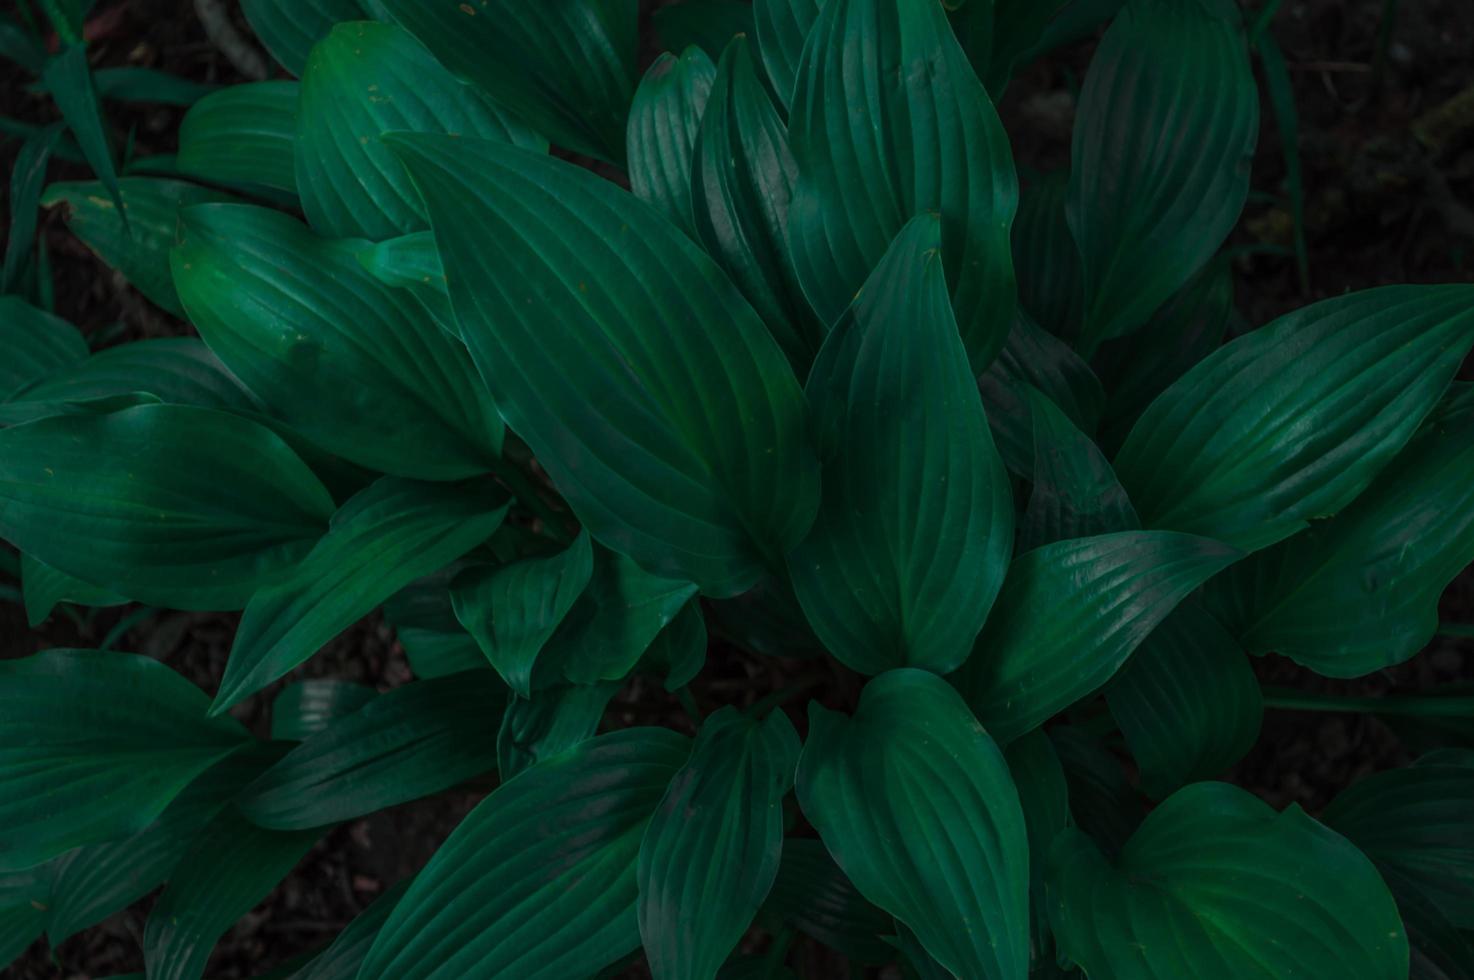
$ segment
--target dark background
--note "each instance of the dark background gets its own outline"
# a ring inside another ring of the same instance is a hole
[[[1302,292],[1292,259],[1260,253],[1237,262],[1237,304],[1248,328],[1312,300],[1386,283],[1474,281],[1474,5],[1466,0],[1286,0],[1271,27],[1288,61],[1300,122],[1312,288]],[[221,939],[208,976],[245,978],[325,943],[384,888],[417,869],[482,794],[455,791],[354,822],[330,833],[267,900]],[[1366,716],[1270,710],[1257,747],[1228,777],[1279,807],[1298,801],[1314,814],[1341,788],[1370,771],[1408,763],[1423,748],[1420,732]],[[189,0],[99,0],[88,28],[94,67],[138,65],[225,85],[244,80],[205,37]],[[152,306],[69,235],[62,214],[42,218],[42,232],[54,262],[58,314],[110,343],[189,332],[187,326]],[[999,107],[1022,169],[1047,170],[1067,163],[1075,97],[1094,43],[1087,40],[1020,72]],[[157,656],[210,692],[220,678],[239,614],[147,613],[126,629],[116,647]],[[813,680],[812,695],[840,704],[854,697],[855,678],[811,664],[759,658],[714,644],[706,669],[692,687],[700,705],[745,704],[795,681]],[[1351,682],[1326,681],[1273,656],[1255,663],[1265,682],[1339,694],[1412,693],[1474,679],[1466,640],[1440,639],[1409,663]],[[149,900],[49,952],[39,943],[10,972],[22,978],[89,978],[142,969],[140,942]],[[391,630],[371,615],[290,676],[344,678],[387,688],[409,680],[409,668]],[[1267,99],[1261,98],[1263,122],[1251,197],[1232,243],[1290,244],[1282,145]],[[95,646],[139,607],[99,611],[88,621],[57,614],[32,633],[17,605],[0,602],[0,657],[15,657],[53,646]],[[109,121],[120,141],[133,130],[137,156],[172,152],[183,110],[109,102]],[[661,689],[635,681],[617,698],[606,725],[665,724],[690,730],[686,716]],[[57,116],[45,98],[26,91],[30,79],[7,62],[0,87],[0,115],[34,123]],[[842,962],[811,942],[799,941],[787,961],[804,977],[842,976]],[[1443,598],[1444,619],[1474,623],[1474,578],[1465,572]],[[244,704],[238,714],[264,735],[265,709],[281,682]],[[53,162],[51,179],[87,179],[85,168]],[[9,175],[19,141],[0,144],[0,175]]]

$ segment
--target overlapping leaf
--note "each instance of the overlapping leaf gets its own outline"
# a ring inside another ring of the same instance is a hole
[[[81,333],[69,323],[32,306],[17,296],[0,296],[0,344],[6,353],[0,364],[0,403],[13,399],[34,385],[85,359],[88,355],[88,347]]]
[[[498,737],[498,760],[502,780],[506,781],[539,761],[553,757],[593,737],[608,704],[618,689],[618,683],[603,682],[595,684],[566,684],[534,691],[531,698],[514,697],[509,700]]]
[[[268,196],[294,205],[297,201],[294,155],[296,124],[300,87],[296,81],[271,81],[231,86],[199,100],[186,114],[179,128],[179,150],[175,161],[180,173],[206,182],[253,191],[265,191]]]
[[[314,45],[329,34],[334,25],[340,22],[362,19],[364,11],[358,0],[241,0],[242,11],[257,37],[277,61],[293,75],[302,76]]]
[[[658,57],[643,76],[631,106],[626,139],[630,187],[636,196],[654,206],[689,234],[693,233],[691,172],[694,145],[715,77],[715,65],[704,50],[691,46],[678,57],[667,52]]]
[[[809,33],[819,14],[823,0],[753,0],[753,16],[756,35],[764,68],[783,107],[787,109],[792,99],[799,72],[800,59]]]
[[[881,937],[894,935],[895,919],[863,897],[836,863],[822,842],[809,838],[788,838],[783,841],[781,863],[767,907],[788,924],[859,963],[880,965],[894,958],[894,948]]]

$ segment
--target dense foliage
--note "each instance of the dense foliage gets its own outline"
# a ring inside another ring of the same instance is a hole
[[[656,15],[665,52],[641,74],[637,0],[243,0],[259,39],[294,78],[191,93],[176,157],[114,164],[78,30],[54,56],[7,23],[5,50],[29,57],[66,119],[30,136],[16,174],[0,322],[0,535],[16,549],[26,614],[123,604],[244,614],[214,700],[161,661],[114,650],[53,650],[0,664],[0,962],[44,935],[54,945],[162,886],[142,938],[148,978],[200,978],[213,943],[335,825],[474,781],[493,788],[412,880],[387,892],[323,950],[272,975],[373,980],[479,977],[555,980],[611,975],[642,955],[657,980],[779,977],[795,931],[834,947],[859,968],[895,962],[919,978],[1474,978],[1474,754],[1456,736],[1412,766],[1358,781],[1317,818],[1217,780],[1255,743],[1265,702],[1249,657],[1273,651],[1328,677],[1358,677],[1410,658],[1435,634],[1440,592],[1474,556],[1474,389],[1452,380],[1474,341],[1474,285],[1385,287],[1327,299],[1251,331],[1232,330],[1232,268],[1222,249],[1243,208],[1260,120],[1249,27],[1233,0],[687,0]],[[49,311],[44,256],[31,250],[35,202],[67,209],[74,234],[197,335],[99,348]],[[1019,65],[1104,27],[1079,94],[1069,173],[1018,176],[993,100]],[[383,606],[416,677],[385,692],[334,679],[281,681],[360,618]],[[775,658],[804,680],[744,704],[698,705],[688,685],[736,649]],[[687,706],[689,728],[600,726],[620,686],[654,681]],[[98,180],[41,187],[49,154],[76,151]],[[229,709],[270,696],[270,737],[252,736]],[[1467,711],[1469,699],[1433,699],[1426,714]]]

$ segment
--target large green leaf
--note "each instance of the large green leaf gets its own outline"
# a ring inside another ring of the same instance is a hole
[[[1437,633],[1439,597],[1452,579],[1474,559],[1474,386],[1460,385],[1363,493],[1333,517],[1253,556],[1209,585],[1209,605],[1250,653],[1278,652],[1319,673],[1339,677],[1357,677],[1402,662],[1420,651]]]
[[[593,572],[593,552],[588,535],[582,532],[571,547],[548,557],[535,557],[504,565],[470,567],[456,577],[451,584],[451,601],[457,618],[476,640],[483,653],[510,687],[523,697],[530,697],[535,660],[588,585]]]
[[[88,62],[86,45],[80,42],[66,43],[63,51],[49,60],[42,73],[42,79],[76,140],[87,163],[104,187],[116,208],[122,210],[116,167],[100,100]]]
[[[150,404],[110,414],[52,417],[0,431],[0,535],[42,562],[83,581],[142,602],[167,608],[208,610],[242,608],[255,589],[279,580],[324,531],[333,502],[321,483],[280,438],[259,424],[221,412],[185,406]]]
[[[1186,783],[1218,776],[1246,754],[1258,738],[1264,705],[1259,685],[1243,650],[1215,619],[1191,601],[1181,605],[1146,638],[1105,690],[1107,702],[1139,767],[1143,790],[1159,800]]]
[[[301,830],[347,820],[447,789],[469,778],[495,769],[499,710],[505,702],[505,689],[490,671],[476,670],[431,680],[416,681],[382,695],[303,742],[247,787],[236,804],[243,814],[258,825],[277,830]]]
[[[0,295],[0,348],[6,352],[0,363],[0,403],[12,399],[34,385],[86,359],[88,355],[87,343],[75,326],[53,315],[33,307],[18,296]]]
[[[1019,289],[1019,305],[1043,327],[1057,337],[1071,341],[1078,339],[1082,321],[1084,297],[1080,255],[1066,217],[1066,196],[1069,183],[1067,172],[1055,172],[1035,177],[1022,189],[1017,215],[1012,227],[1012,251]]]
[[[359,974],[360,980],[419,980],[430,977],[517,977],[521,980],[557,980],[591,975],[638,947],[636,863],[643,832],[664,791],[689,752],[689,740],[665,729],[634,728],[602,736],[535,765],[499,787],[466,818],[418,876],[381,931]]]
[[[811,703],[809,736],[798,768],[797,789],[800,805],[839,864],[863,894],[912,929],[926,950],[952,973],[971,978],[1024,978],[1029,962],[1028,895],[1028,850],[1024,817],[1003,754],[947,683],[929,672],[903,668],[869,681],[852,719]]]
[[[692,210],[692,158],[698,130],[713,86],[716,70],[711,58],[700,48],[690,47],[678,57],[669,53],[661,54],[644,74],[631,105],[626,140],[630,185],[634,194],[662,212],[689,234],[694,233]]]
[[[660,574],[694,580],[708,595],[735,595],[750,585],[807,531],[817,499],[817,466],[807,445],[801,391],[786,360],[754,312],[712,261],[657,212],[594,174],[561,161],[496,143],[417,134],[390,137],[425,196],[458,318],[473,357],[509,424],[530,446],[593,537]]]
[[[1017,205],[1017,185],[1007,138],[992,105],[954,37],[941,5],[933,0],[838,0],[824,4],[804,53],[793,101],[790,136],[800,175],[791,215],[791,240],[800,282],[822,321],[832,324],[842,313],[902,227],[920,212],[939,211],[942,222],[942,258],[961,334],[976,374],[984,370],[1002,347],[1013,319],[1016,293],[1008,231]]]
[[[1013,561],[988,622],[970,658],[953,679],[993,737],[1006,742],[1042,724],[1046,719],[1103,686],[1133,651],[1186,595],[1240,556],[1236,550],[1213,540],[1171,532],[1133,531],[1062,541],[1027,552]]]
[[[1078,963],[1093,980],[1178,980],[1185,977],[1281,978],[1295,976],[1373,980],[1404,980],[1409,972],[1408,944],[1396,907],[1371,862],[1348,841],[1307,816],[1297,805],[1280,814],[1245,791],[1223,783],[1198,783],[1179,791],[1151,813],[1112,865],[1080,831],[1066,830],[1058,837],[1049,857],[1050,908],[1062,955]]]
[[[695,228],[700,241],[721,264],[764,321],[802,378],[821,344],[825,328],[812,311],[798,281],[788,241],[789,213],[798,173],[785,128],[756,70],[746,39],[738,37],[723,52],[696,144],[691,190]]]
[[[791,104],[799,71],[800,61],[808,35],[819,15],[823,0],[753,0],[753,14],[755,30],[762,62],[776,94],[785,109]]]
[[[245,609],[212,711],[228,708],[300,664],[347,627],[414,580],[454,561],[491,536],[506,515],[506,495],[487,479],[437,485],[387,476],[353,497],[333,515],[330,528],[287,579],[256,591]]]
[[[7,829],[0,843],[0,870],[24,870],[81,845],[134,833],[149,825],[194,778],[244,742],[245,733],[233,719],[207,719],[207,698],[185,679],[151,658],[113,652],[53,650],[27,658],[0,661],[0,823]]]
[[[476,5],[450,0],[380,0],[396,21],[422,42],[451,71],[473,83],[556,145],[616,163],[623,162],[627,116],[638,76],[637,0],[554,0],[529,4],[523,0],[477,0]]]
[[[329,237],[359,237],[377,241],[427,228],[418,199],[402,167],[378,137],[389,131],[435,132],[509,141],[546,151],[546,143],[507,118],[495,105],[454,77],[410,35],[393,25],[355,20],[335,27],[313,50],[303,74],[296,124],[295,174],[303,209],[311,227]]]
[[[1136,423],[1115,461],[1115,468],[1146,526],[1209,535],[1249,551],[1261,548],[1294,534],[1312,518],[1329,516],[1349,503],[1408,440],[1439,398],[1474,340],[1474,285],[1383,287],[1320,302],[1279,319],[1217,350],[1160,395]]]
[[[176,317],[185,315],[172,282],[168,251],[176,244],[179,209],[189,205],[232,200],[232,195],[178,180],[147,177],[124,177],[117,183],[127,221],[125,226],[112,199],[104,195],[104,189],[99,182],[60,183],[49,186],[41,203],[48,208],[62,206],[70,230],[106,264],[116,269],[147,298]]]
[[[319,239],[293,218],[267,209],[240,205],[203,205],[183,211],[183,242],[172,252],[175,282],[186,310],[213,351],[275,414],[328,451],[377,471],[421,479],[456,479],[489,470],[500,452],[504,427],[464,348],[441,330],[411,296],[381,283],[358,263],[352,243]]]
[[[823,464],[823,499],[812,531],[790,555],[789,565],[797,596],[821,641],[846,665],[867,675],[909,665],[949,673],[965,660],[1003,580],[1012,547],[1013,509],[1008,479],[992,443],[983,406],[951,310],[941,261],[941,221],[924,214],[904,227],[843,318],[832,328],[811,372],[806,391],[814,416]]]
[[[327,36],[336,23],[362,19],[364,11],[358,0],[241,0],[242,11],[254,32],[273,57],[293,75],[302,76],[314,45]]]
[[[639,892],[638,918],[644,947],[655,980],[711,980],[741,938],[770,889],[778,872],[783,833],[782,801],[792,785],[801,746],[788,717],[776,709],[761,723],[728,706],[703,722],[689,760],[672,781],[645,832],[636,869]]]
[[[793,927],[859,963],[880,964],[894,959],[895,949],[881,937],[894,935],[895,919],[863,897],[836,863],[822,842],[809,838],[788,838],[783,841],[781,864],[766,907]]]
[[[180,124],[176,164],[181,174],[204,181],[249,190],[265,190],[270,196],[295,204],[297,191],[294,158],[296,123],[300,86],[296,81],[270,81],[236,85],[208,95],[191,107]]]
[[[1238,220],[1248,191],[1251,162],[1258,135],[1258,93],[1250,66],[1242,12],[1232,0],[1128,0],[1094,54],[1081,92],[1072,145],[1068,219],[1081,253],[1085,298],[1082,346],[1089,353],[1102,341],[1138,328],[1216,251]]]

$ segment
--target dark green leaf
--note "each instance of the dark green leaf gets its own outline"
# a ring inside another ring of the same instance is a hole
[[[274,698],[271,705],[271,739],[286,741],[301,741],[323,732],[335,722],[356,712],[379,695],[373,687],[347,681],[327,678],[313,678],[289,685]]]
[[[767,656],[812,659],[825,656],[824,648],[813,632],[786,577],[765,576],[752,590],[730,600],[706,603],[713,632],[738,646]]]
[[[207,343],[228,368],[278,416],[324,449],[364,466],[394,475],[433,480],[456,479],[488,471],[500,452],[504,427],[464,348],[438,328],[413,297],[380,283],[356,261],[354,244],[318,238],[293,218],[268,209],[238,205],[204,205],[183,211],[183,242],[173,253],[174,278],[184,306]]]
[[[667,692],[674,692],[687,685],[700,671],[705,663],[708,646],[708,635],[699,600],[694,598],[686,603],[670,624],[660,631],[645,652],[639,665],[640,671],[651,671],[665,675],[664,687]]]
[[[22,554],[21,560],[23,596],[29,625],[34,628],[46,620],[58,603],[67,602],[85,606],[104,607],[126,604],[129,600],[105,589],[92,585],[52,568],[30,555]]]
[[[1007,742],[1045,722],[1052,715],[1099,689],[1182,599],[1241,554],[1214,540],[1170,532],[1132,531],[1062,541],[1027,552],[1013,562],[991,616],[969,660],[953,679],[993,737]]]
[[[0,870],[27,869],[77,846],[130,834],[145,828],[198,775],[244,742],[245,733],[234,720],[206,718],[207,698],[189,682],[155,660],[130,654],[79,650],[52,650],[31,657],[0,661],[0,821],[7,830],[0,842]]]
[[[819,15],[823,0],[753,0],[753,18],[761,59],[774,90],[785,109],[790,106],[799,72],[800,59],[808,36]]]
[[[1258,135],[1258,100],[1239,8],[1232,0],[1128,0],[1093,56],[1081,93],[1072,146],[1068,217],[1082,260],[1085,300],[1082,345],[1088,354],[1103,340],[1137,329],[1214,254],[1239,218],[1248,190],[1250,167]]]
[[[702,723],[690,758],[670,783],[645,832],[637,866],[639,893],[638,919],[644,947],[655,980],[711,980],[741,938],[767,894],[778,872],[783,832],[782,800],[791,789],[800,749],[799,739],[788,717],[776,709],[761,723],[728,705]]]
[[[646,72],[636,92],[630,110],[626,142],[630,183],[633,193],[662,212],[688,234],[694,234],[692,211],[692,152],[716,73],[712,60],[701,48],[689,47],[679,58],[667,52],[659,56]]]
[[[18,296],[0,295],[0,348],[6,353],[0,360],[0,403],[12,399],[34,385],[86,359],[88,355],[88,347],[81,333],[69,323],[30,305]]]
[[[635,865],[646,823],[689,750],[689,740],[665,729],[633,728],[602,736],[542,762],[498,788],[465,819],[418,876],[381,931],[360,972],[360,980],[418,980],[433,976],[517,977],[521,980],[559,980],[590,975],[639,946]]]
[[[13,874],[0,874],[0,967],[4,967],[20,956],[45,931],[49,917],[48,901],[52,866],[43,865],[37,868]]]
[[[839,864],[864,895],[912,929],[928,952],[954,974],[971,978],[1012,978],[1024,975],[1029,960],[1027,838],[1019,800],[1002,753],[946,682],[925,671],[905,669],[887,673],[867,683],[853,719],[810,704],[810,729],[797,774],[798,802]]]
[[[1083,833],[1067,829],[1057,838],[1049,859],[1050,907],[1062,955],[1078,963],[1089,976],[1174,980],[1186,977],[1354,977],[1360,980],[1402,980],[1409,975],[1408,944],[1396,907],[1371,862],[1349,842],[1307,816],[1297,805],[1280,814],[1245,791],[1223,783],[1199,783],[1179,791],[1150,814],[1112,865]]]
[[[1474,339],[1474,286],[1386,286],[1320,302],[1279,319],[1217,350],[1159,396],[1136,423],[1115,461],[1115,468],[1146,526],[1210,535],[1245,550],[1259,549],[1296,533],[1312,518],[1331,515],[1353,500],[1408,440],[1439,398]]]
[[[982,3],[984,9],[996,5],[990,34],[979,41],[987,40],[987,87],[995,96],[1001,94],[1015,68],[1032,60],[1048,50],[1088,34],[1099,24],[1111,18],[1122,5],[1122,0],[994,0],[994,4]],[[962,6],[964,11],[981,6],[973,1]]]
[[[409,290],[430,313],[441,328],[459,340],[461,333],[448,294],[448,287],[433,234],[429,232],[418,232],[371,245],[356,253],[357,260],[377,279],[386,285]]]
[[[515,696],[509,700],[498,738],[498,765],[504,782],[541,760],[551,758],[593,737],[608,703],[620,686],[616,682],[587,685],[566,685],[534,691],[531,700]]]
[[[294,154],[296,123],[300,86],[296,81],[271,81],[236,85],[210,95],[197,102],[184,117],[179,130],[179,147],[176,163],[181,174],[223,186],[235,186],[246,190],[265,189],[273,198],[295,205],[297,200]]]
[[[1066,217],[1065,203],[1069,180],[1066,172],[1055,172],[1032,179],[1023,189],[1016,218],[1012,228],[1012,252],[1017,275],[1020,305],[1037,323],[1054,336],[1069,341],[1077,340],[1083,318],[1084,289],[1082,280],[1081,259]]]
[[[347,627],[414,580],[451,562],[490,537],[505,517],[506,497],[489,479],[436,485],[386,476],[352,498],[333,515],[329,530],[286,579],[255,592],[243,615],[212,711],[221,712],[297,666]]]
[[[447,68],[478,87],[556,145],[616,163],[623,161],[627,116],[638,76],[637,0],[563,0],[553,3],[528,3],[523,0],[477,0],[476,5],[450,0],[380,0],[396,21],[422,42]]]
[[[783,841],[781,863],[767,907],[797,929],[859,963],[879,964],[894,959],[894,949],[880,937],[894,934],[895,920],[862,896],[819,840],[788,838]]]
[[[357,0],[241,0],[241,8],[253,31],[275,59],[292,74],[301,77],[314,45],[327,36],[335,24],[345,21],[362,20],[364,12]]]
[[[942,219],[942,255],[958,324],[976,375],[985,369],[1002,347],[1013,318],[1016,291],[1008,233],[1017,203],[1017,186],[1007,139],[992,105],[953,36],[941,4],[914,0],[847,0],[824,5],[800,66],[790,122],[790,136],[800,175],[792,212],[791,239],[800,282],[822,321],[832,324],[843,312],[903,226],[921,212],[937,211]]]
[[[185,406],[151,404],[109,414],[52,417],[0,431],[0,536],[58,570],[131,599],[166,608],[211,610],[241,608],[255,589],[280,579],[324,531],[334,505],[323,485],[278,436],[256,423],[221,412]]]
[[[923,214],[905,226],[844,317],[833,327],[812,369],[806,391],[815,419],[823,467],[823,501],[810,535],[791,553],[789,564],[797,596],[821,641],[846,665],[867,675],[909,665],[947,674],[966,658],[1003,580],[1012,546],[1013,509],[1007,477],[992,444],[983,407],[952,315],[940,255],[941,221]]]
[[[462,569],[460,563],[454,563],[405,587],[384,603],[384,620],[395,628],[415,676],[426,679],[477,668],[492,669],[473,638],[460,626],[453,612],[449,591],[449,581]]]
[[[745,0],[681,0],[655,10],[652,15],[652,22],[660,44],[666,51],[681,52],[692,46],[702,49],[713,60],[718,59],[733,37],[754,33],[753,5]]]
[[[805,440],[802,393],[782,353],[746,302],[710,259],[653,210],[586,170],[512,146],[420,134],[391,137],[426,198],[458,317],[470,349],[509,424],[528,444],[595,539],[641,562],[653,572],[696,581],[708,595],[741,593],[807,530],[817,499],[817,468]]]
[[[42,78],[92,170],[101,182],[117,209],[122,209],[115,166],[97,90],[88,64],[86,46],[81,43],[72,43],[47,63]]]
[[[47,57],[47,51],[44,43],[34,33],[8,17],[0,18],[0,56],[12,61],[31,74],[40,74],[44,68]],[[0,956],[0,963],[4,963],[4,958]]]
[[[100,69],[92,73],[100,97],[124,101],[188,107],[207,95],[219,89],[217,85],[196,81],[146,67],[124,66]]]
[[[1118,853],[1147,814],[1141,794],[1127,780],[1120,761],[1099,740],[1080,729],[1069,726],[1053,726],[1047,734],[1065,772],[1072,822],[1092,838],[1109,856]]]
[[[10,176],[10,195],[8,203],[10,221],[4,256],[3,270],[0,274],[0,294],[17,291],[20,276],[32,251],[36,234],[38,206],[48,163],[65,130],[63,123],[54,123],[28,137],[15,157]]]
[[[1025,822],[1029,848],[1030,891],[1033,937],[1031,965],[1037,967],[1045,960],[1050,932],[1044,883],[1044,863],[1054,839],[1071,822],[1068,789],[1063,767],[1047,735],[1040,729],[1016,739],[1008,748],[1005,756],[1020,802]]]
[[[375,900],[339,933],[327,950],[315,957],[304,967],[290,976],[289,980],[355,980],[363,960],[381,929],[409,886],[410,881],[404,881],[386,891]]]

